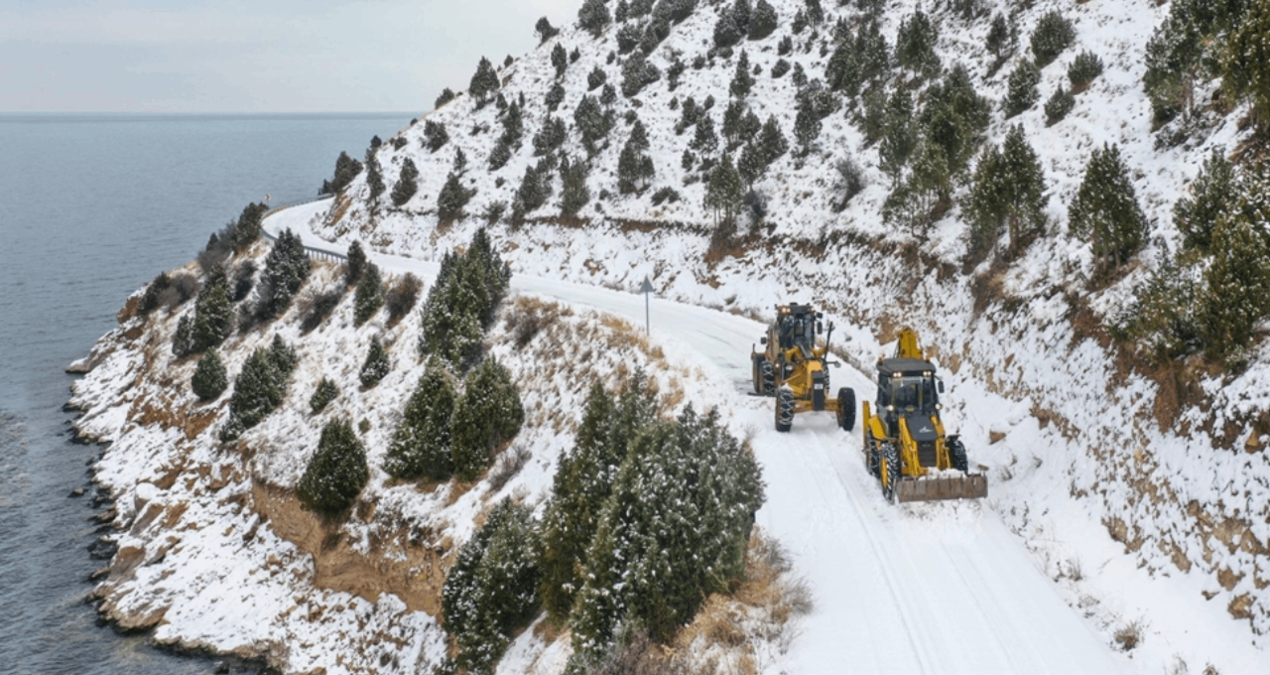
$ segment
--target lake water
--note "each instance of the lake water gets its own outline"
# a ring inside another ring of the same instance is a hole
[[[342,150],[360,159],[374,134],[386,138],[410,123],[410,113],[267,115],[0,114],[0,673],[211,673],[214,661],[177,656],[151,647],[144,636],[121,636],[97,625],[95,609],[85,601],[92,587],[86,577],[104,562],[90,558],[87,548],[97,539],[90,497],[67,497],[89,479],[87,464],[99,449],[69,443],[69,414],[61,412],[72,378],[62,371],[116,324],[114,317],[128,295],[157,274],[189,262],[213,232],[238,215],[244,205],[271,193],[273,206],[313,198]]]

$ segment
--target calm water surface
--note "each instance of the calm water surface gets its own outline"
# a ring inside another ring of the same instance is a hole
[[[360,159],[374,134],[386,138],[410,123],[410,113],[337,115],[142,115],[0,114],[0,673],[211,673],[212,661],[175,656],[150,647],[144,637],[124,637],[97,626],[95,610],[84,601],[91,589],[86,577],[103,562],[91,558],[86,550],[97,538],[88,497],[67,497],[89,479],[87,463],[99,449],[69,443],[69,414],[61,412],[71,380],[63,367],[86,354],[96,339],[115,325],[114,315],[129,294],[158,273],[189,262],[213,232],[237,215],[243,206],[270,193],[274,205],[313,198],[341,149]]]

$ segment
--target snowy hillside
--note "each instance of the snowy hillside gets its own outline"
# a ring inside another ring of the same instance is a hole
[[[1172,215],[1214,148],[1237,153],[1256,146],[1248,105],[1207,104],[1160,126],[1143,87],[1145,46],[1173,5],[1137,2],[849,2],[586,1],[581,24],[564,25],[533,52],[477,75],[473,86],[368,152],[366,167],[341,157],[332,198],[276,211],[263,222],[267,233],[298,232],[308,245],[341,250],[359,240],[392,282],[410,272],[432,287],[444,255],[467,247],[483,225],[512,272],[509,295],[483,343],[508,369],[524,403],[525,427],[477,482],[393,480],[382,467],[404,407],[425,368],[417,353],[421,311],[392,322],[383,311],[359,326],[350,289],[316,328],[303,324],[322,298],[343,287],[342,267],[318,263],[290,311],[232,334],[220,349],[231,379],[254,351],[280,336],[300,357],[279,408],[234,442],[217,439],[229,416],[229,391],[201,404],[187,387],[196,361],[172,355],[173,335],[196,314],[189,301],[138,314],[139,293],[86,361],[92,371],[74,387],[81,436],[112,442],[94,471],[114,496],[115,554],[96,591],[104,614],[127,628],[154,627],[156,640],[260,659],[286,672],[420,672],[441,664],[456,649],[440,625],[441,583],[498,501],[509,496],[541,520],[561,458],[572,446],[590,384],[614,387],[636,366],[654,375],[665,413],[713,409],[760,463],[766,498],[739,588],[711,596],[669,650],[687,672],[827,672],[847,663],[864,672],[1018,672],[1257,673],[1266,670],[1265,633],[1270,627],[1270,460],[1265,453],[1270,352],[1257,340],[1230,369],[1196,351],[1162,364],[1133,349],[1116,324],[1165,260],[1181,260],[1186,238]],[[875,358],[892,350],[898,328],[912,325],[948,383],[945,418],[989,480],[989,498],[974,503],[887,504],[861,461],[861,438],[816,415],[801,416],[790,434],[773,431],[771,399],[750,396],[750,351],[778,302],[812,301],[836,322],[834,384],[872,399]],[[982,157],[1009,145],[1012,128],[1033,148],[1044,183],[1036,229],[1016,242],[1002,229],[978,252],[971,197]],[[1117,145],[1146,224],[1139,246],[1110,272],[1088,236],[1074,236],[1068,226],[1092,154]],[[345,523],[326,522],[301,506],[295,492],[328,420],[348,419],[365,447],[371,475]],[[575,644],[542,617],[511,638],[498,673],[562,673]],[[1054,9],[1071,22],[1073,40],[1039,71],[1036,102],[1008,118],[1005,105],[1033,57],[1028,38]],[[960,71],[986,106],[961,96],[962,122],[940,160],[927,127],[935,101],[957,86]],[[1044,105],[1080,55],[1093,53],[1104,65],[1064,118],[1051,121]],[[890,64],[844,90],[842,44],[859,44],[852,69],[884,38]],[[378,385],[362,387],[358,375],[373,337],[385,345],[392,368]],[[892,49],[916,25],[934,26],[933,53],[915,49],[903,66]],[[262,267],[269,245],[258,242],[232,259],[231,276]],[[649,337],[641,333],[645,300],[633,292],[646,276],[655,286]],[[341,392],[321,413],[308,404],[324,377]],[[1198,80],[1194,100],[1213,101],[1221,80]],[[893,102],[908,113],[879,123],[874,113]],[[923,184],[940,161],[963,168]],[[754,39],[728,31],[746,13]],[[912,155],[896,160],[907,127]]]
[[[1185,575],[1251,639],[1270,628],[1266,567],[1270,541],[1270,463],[1262,451],[1270,360],[1262,346],[1252,348],[1246,369],[1233,376],[1201,373],[1188,393],[1115,346],[1108,329],[1155,267],[1181,246],[1171,213],[1213,148],[1238,149],[1250,139],[1246,105],[1223,111],[1204,108],[1202,121],[1183,143],[1162,142],[1181,135],[1178,122],[1154,132],[1152,106],[1143,88],[1145,46],[1171,7],[1151,2],[1035,2],[1017,11],[1018,50],[996,68],[988,49],[990,17],[1011,7],[985,2],[982,15],[967,20],[947,3],[921,3],[939,29],[935,50],[945,71],[960,63],[991,107],[982,147],[998,146],[1016,124],[1039,157],[1045,180],[1044,227],[1021,252],[966,267],[968,176],[955,182],[951,208],[924,233],[885,222],[882,207],[894,185],[880,162],[880,142],[867,143],[861,124],[867,97],[840,94],[805,157],[798,154],[796,69],[823,83],[834,49],[834,23],[843,18],[854,36],[862,13],[855,3],[824,8],[825,20],[794,33],[795,16],[809,7],[799,0],[772,1],[779,23],[772,35],[721,50],[714,47],[715,26],[734,3],[702,2],[646,58],[661,74],[630,97],[622,95],[623,69],[635,52],[620,54],[623,27],[655,20],[645,15],[609,24],[595,35],[575,24],[497,72],[504,102],[524,100],[521,142],[501,168],[488,170],[507,115],[496,101],[482,106],[463,93],[384,143],[376,155],[391,189],[406,158],[419,168],[418,192],[401,207],[370,195],[364,172],[352,181],[314,231],[332,241],[362,240],[381,250],[430,260],[463,240],[489,216],[499,216],[494,235],[518,272],[630,289],[648,274],[662,296],[764,318],[774,302],[811,298],[827,308],[854,339],[843,348],[866,369],[901,324],[913,324],[963,390],[1005,398],[1010,408],[966,409],[980,447],[1003,435],[1014,453],[1062,471],[1055,481],[1091,520],[1100,522],[1149,575]],[[755,75],[744,105],[761,121],[775,118],[790,146],[753,185],[766,200],[766,213],[748,230],[744,216],[737,234],[717,233],[700,158],[738,158],[744,148],[720,137],[713,153],[694,149],[695,127],[678,132],[686,99],[715,102],[706,113],[720,131],[743,51]],[[1148,225],[1144,245],[1108,284],[1100,282],[1088,239],[1069,235],[1069,211],[1093,150],[1117,144]],[[604,88],[588,89],[588,76],[598,68],[618,91],[611,101],[617,124],[589,162],[589,200],[574,218],[561,216],[564,185],[557,169],[544,169],[553,194],[520,225],[510,222],[527,170],[565,154],[575,166],[588,155],[573,115],[583,96],[600,97]],[[1032,57],[1027,38],[1052,9],[1072,21],[1075,41],[1040,71],[1037,103],[1008,119],[1003,108],[1013,70]],[[1049,126],[1043,105],[1055,88],[1069,86],[1067,68],[1086,50],[1106,66],[1063,119]],[[621,194],[617,166],[636,117],[645,130],[655,175],[639,193]],[[1024,536],[1045,539],[1034,516],[1039,496],[1025,489],[997,503],[1007,522]],[[437,203],[460,148],[467,162],[458,180],[472,195],[456,222],[440,222]],[[908,0],[884,5],[879,32],[891,44],[919,5]],[[839,213],[843,190],[836,163],[846,158],[862,166],[865,186]],[[570,128],[559,149],[536,156],[534,139],[553,115]],[[908,82],[918,108],[933,79],[893,66],[890,79]],[[445,125],[449,140],[434,152],[425,147],[427,125]],[[551,55],[558,46],[576,56],[558,79]],[[1220,79],[1197,83],[1196,100],[1211,99]],[[565,96],[553,112],[546,99],[558,80]],[[654,200],[663,187],[677,191],[679,201]],[[670,73],[677,61],[686,65],[672,92]],[[775,78],[772,70],[783,58],[792,70]],[[692,170],[684,170],[685,149],[697,156]],[[1018,478],[1013,469],[994,476],[998,483]],[[793,50],[782,56],[780,44],[788,36]]]

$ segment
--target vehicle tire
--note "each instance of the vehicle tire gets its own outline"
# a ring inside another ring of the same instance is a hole
[[[884,499],[894,504],[897,500],[896,491],[900,478],[900,462],[898,452],[894,444],[888,442],[882,445],[880,455],[880,480]]]
[[[964,446],[958,437],[954,436],[950,436],[947,441],[948,450],[950,463],[952,468],[964,473],[968,473],[968,458]]]
[[[844,387],[838,390],[837,405],[837,421],[841,429],[849,432],[853,430],[855,422],[856,412],[856,405],[854,389]]]
[[[766,363],[766,357],[761,354],[754,354],[752,357],[752,384],[754,393],[761,395],[765,393],[763,384],[761,364]]]
[[[774,371],[771,362],[767,360],[764,355],[760,364],[760,373],[762,385],[762,389],[761,393],[766,396],[770,396],[774,394],[776,389]]]
[[[794,399],[792,391],[782,388],[777,393],[775,404],[775,429],[779,432],[789,432],[791,428],[794,415]]]
[[[876,478],[880,477],[879,467],[880,463],[880,457],[878,449],[875,443],[870,442],[868,447],[865,452],[866,469],[869,474]]]

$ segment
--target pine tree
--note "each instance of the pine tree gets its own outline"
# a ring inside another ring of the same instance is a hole
[[[930,86],[924,95],[926,104],[920,115],[921,124],[925,127],[927,136],[942,147],[954,174],[958,174],[966,168],[990,119],[990,103],[976,92],[968,71],[960,62],[948,70],[943,80]]]
[[[423,143],[431,152],[435,152],[445,145],[449,141],[449,136],[445,126],[443,123],[426,120],[424,126]]]
[[[192,390],[199,399],[203,401],[211,400],[220,396],[228,386],[227,373],[223,363],[214,348],[209,348],[200,359],[191,380]]]
[[[689,143],[689,147],[704,156],[711,155],[718,149],[718,137],[715,131],[714,119],[708,114],[701,112],[698,117],[696,123],[696,128],[693,140]]]
[[[739,154],[736,167],[739,175],[749,189],[753,189],[754,182],[765,173],[767,167],[762,147],[757,143],[749,143],[744,146]]]
[[[738,24],[733,8],[725,8],[720,14],[716,22],[713,33],[714,46],[718,49],[728,48],[738,43],[745,34],[744,29]]]
[[[373,336],[365,359],[359,371],[359,379],[363,387],[367,389],[371,388],[378,384],[391,370],[391,363],[385,350],[378,336]]]
[[[1011,52],[1010,45],[1010,30],[1005,18],[1001,13],[997,13],[992,20],[986,40],[986,46],[998,62]]]
[[[1267,66],[1270,61],[1270,0],[1249,0],[1241,20],[1231,29],[1221,65],[1223,76],[1223,88],[1229,83],[1232,98],[1246,98],[1252,102],[1254,114],[1258,124],[1263,128],[1270,122],[1270,76]]]
[[[654,640],[667,641],[678,627],[691,620],[708,594],[719,591],[743,573],[744,553],[755,511],[763,503],[763,487],[754,458],[721,427],[716,411],[701,417],[689,407],[673,423],[657,421],[643,427],[629,446],[586,553],[581,585],[570,622],[574,635],[574,649],[584,660],[598,656],[611,644],[619,623],[643,626]]]
[[[468,673],[489,673],[506,649],[512,633],[528,624],[537,611],[538,603],[535,588],[538,582],[538,572],[531,553],[538,541],[529,509],[505,499],[494,507],[485,522],[460,549],[442,589],[442,614],[446,629],[454,636],[459,648],[457,665]]]
[[[1064,89],[1060,84],[1043,108],[1046,115],[1047,126],[1051,126],[1062,120],[1071,111],[1075,104],[1075,99],[1072,93]]]
[[[365,270],[368,262],[366,254],[362,246],[359,241],[355,240],[348,247],[346,256],[345,279],[346,286],[353,286],[357,284]]]
[[[319,383],[309,401],[311,412],[315,414],[321,413],[327,406],[339,396],[339,387],[333,381],[324,376]]]
[[[417,183],[419,176],[418,170],[412,159],[408,157],[404,161],[399,177],[391,193],[391,198],[394,205],[400,207],[407,203],[415,194],[418,187]]]
[[[497,449],[511,441],[519,431],[523,422],[524,414],[519,395],[506,368],[491,357],[485,360],[470,372],[465,380],[464,391],[456,403],[451,422],[451,453],[455,475],[462,481],[474,481],[485,470]]]
[[[500,142],[510,146],[515,146],[519,144],[524,132],[524,124],[522,108],[518,103],[514,102],[508,105],[507,110],[503,113],[501,122],[503,127],[503,132],[500,138]]]
[[[919,9],[915,13],[902,21],[897,35],[896,56],[900,66],[926,77],[932,77],[939,72],[940,61],[935,49],[938,37],[937,29],[926,14]]]
[[[597,36],[611,23],[611,16],[604,0],[584,0],[578,12],[579,26]]]
[[[539,37],[541,45],[559,33],[559,30],[552,26],[547,17],[544,16],[539,19],[535,25],[535,32]]]
[[[735,213],[736,207],[742,197],[743,187],[741,178],[734,166],[730,155],[725,154],[722,161],[712,170],[706,189],[705,200],[705,206],[713,211],[716,224],[722,221],[731,221]]]
[[[973,258],[986,253],[993,248],[1003,227],[1008,231],[1010,238],[1010,252],[1017,253],[1020,245],[1041,229],[1045,223],[1046,184],[1038,156],[1027,142],[1022,127],[1016,124],[1009,131],[1001,148],[991,148],[985,153],[976,169],[965,209],[966,217],[970,226],[970,253]]]
[[[1007,94],[1004,104],[1005,113],[1007,118],[1012,117],[1032,108],[1039,98],[1037,87],[1040,80],[1040,72],[1030,63],[1022,60],[1011,73],[1008,79]]]
[[[280,372],[268,349],[256,349],[248,358],[235,380],[234,389],[230,401],[230,410],[246,429],[254,427],[267,415],[279,406],[285,394],[286,373]]]
[[[576,217],[578,213],[590,200],[590,192],[586,182],[589,172],[589,166],[583,161],[568,163],[562,174],[561,212],[563,216],[571,218]]]
[[[1103,73],[1104,65],[1102,61],[1095,53],[1085,50],[1074,59],[1067,72],[1073,94],[1085,91],[1093,80]]]
[[[655,174],[655,169],[651,157],[645,153],[649,147],[649,142],[646,131],[641,121],[637,119],[619,156],[618,167],[618,183],[619,191],[623,194],[640,191],[650,184]]]
[[[354,303],[354,326],[360,326],[372,317],[384,305],[384,293],[381,275],[378,267],[372,263],[368,263],[356,289]]]
[[[438,218],[442,221],[450,221],[462,217],[464,208],[474,194],[474,190],[469,190],[463,187],[457,175],[450,172],[442,189],[438,194],[437,207]]]
[[[324,186],[323,193],[333,194],[341,191],[362,171],[363,165],[342,151],[337,159],[332,180]]]
[[[592,91],[597,88],[598,88],[605,84],[607,80],[607,73],[597,64],[587,76],[588,91]]]
[[[601,142],[605,140],[615,123],[613,112],[609,111],[604,111],[596,100],[585,94],[575,110],[574,121],[583,145],[589,156],[594,156],[601,148]]]
[[[919,131],[913,120],[914,109],[912,99],[906,90],[898,87],[887,102],[885,126],[879,147],[880,167],[891,177],[894,184],[898,185],[903,170],[917,146],[919,138]]]
[[[193,320],[189,314],[181,316],[173,333],[172,344],[172,351],[174,355],[180,359],[195,353],[193,333]]]
[[[469,93],[475,101],[478,109],[483,107],[490,102],[500,86],[499,79],[490,62],[487,58],[481,57],[476,71],[471,79],[469,86]]]
[[[368,149],[366,155],[364,163],[366,167],[366,183],[370,192],[370,201],[373,205],[377,204],[378,197],[385,191],[386,187],[383,179],[382,170],[376,156],[374,149]]]
[[[276,316],[284,312],[309,275],[312,265],[301,239],[288,228],[279,235],[266,259],[265,269],[261,276],[261,302],[265,305],[266,315]]]
[[[305,507],[329,518],[336,517],[350,508],[369,479],[369,473],[364,446],[347,420],[333,420],[324,426],[318,446],[296,488],[297,496]]]
[[[629,98],[636,96],[641,91],[643,87],[660,79],[660,70],[653,64],[646,59],[643,53],[637,51],[629,57],[623,65],[621,89],[623,95]]]
[[[296,350],[282,339],[281,335],[275,334],[268,351],[270,359],[279,377],[278,381],[279,385],[285,385],[285,380],[298,364],[299,358]]]
[[[431,357],[427,362],[425,370],[407,403],[402,420],[395,431],[385,457],[384,468],[392,477],[408,480],[423,479],[433,481],[447,480],[453,473],[450,445],[451,419],[458,396],[452,377],[438,359]]]
[[[556,72],[557,79],[562,77],[567,68],[569,63],[566,48],[560,43],[556,43],[551,52],[551,62]]]
[[[1141,246],[1146,235],[1147,221],[1137,201],[1135,191],[1117,146],[1104,145],[1101,150],[1095,149],[1087,166],[1080,188],[1069,209],[1069,229],[1075,238],[1092,241],[1092,250],[1098,269],[1115,268],[1126,262]]]
[[[772,34],[776,29],[778,21],[776,10],[765,0],[757,0],[748,24],[748,40],[761,40]]]
[[[748,56],[745,50],[742,50],[738,59],[733,79],[730,84],[730,91],[733,96],[739,99],[744,99],[750,92],[755,82],[755,78],[750,71],[750,66]]]
[[[553,152],[562,146],[567,137],[567,128],[563,120],[549,114],[543,121],[542,128],[533,136],[534,156],[543,156]]]
[[[1256,231],[1251,223],[1237,216],[1225,215],[1218,220],[1212,235],[1213,260],[1204,275],[1207,287],[1204,295],[1201,326],[1207,346],[1206,353],[1211,360],[1220,361],[1237,354],[1248,346],[1252,339],[1254,329],[1270,314],[1270,255],[1264,233]]]
[[[1191,197],[1183,197],[1174,205],[1173,222],[1183,237],[1183,247],[1196,249],[1205,254],[1209,252],[1212,239],[1214,224],[1231,211],[1231,207],[1236,200],[1237,182],[1234,166],[1226,159],[1223,148],[1215,148],[1190,187]]]
[[[1037,68],[1042,68],[1055,60],[1059,54],[1075,41],[1075,32],[1072,22],[1064,17],[1056,10],[1052,10],[1041,17],[1030,39],[1031,47]]]
[[[761,148],[765,167],[769,166],[788,151],[789,145],[775,117],[771,115],[763,125],[759,135],[758,144]]]
[[[457,95],[448,87],[443,89],[442,93],[435,99],[434,106],[434,110],[442,107],[457,97]]]
[[[229,335],[233,327],[234,308],[230,299],[223,270],[215,281],[210,280],[201,293],[195,307],[195,316],[192,329],[192,344],[194,354],[220,345]]]
[[[565,91],[560,82],[555,82],[549,90],[544,101],[549,111],[554,112],[564,100],[565,96]]]

